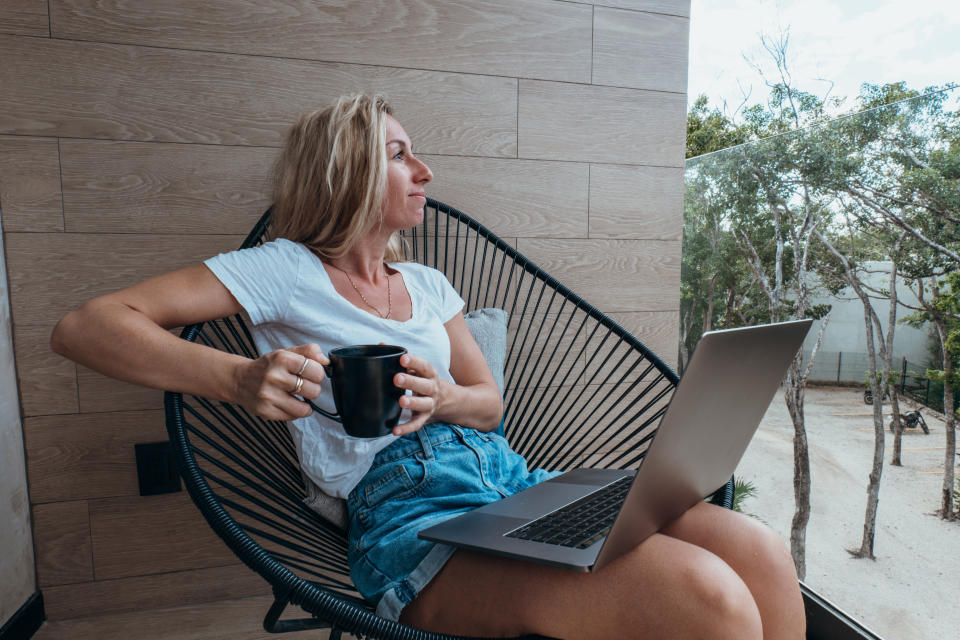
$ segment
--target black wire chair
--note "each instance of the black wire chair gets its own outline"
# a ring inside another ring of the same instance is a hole
[[[575,467],[638,468],[677,383],[678,375],[639,340],[463,212],[429,199],[423,224],[406,233],[408,259],[442,270],[466,302],[467,310],[494,306],[508,311],[510,320],[504,379],[504,430],[514,449],[526,457],[531,468],[565,469]],[[346,559],[346,530],[304,505],[306,492],[287,424],[259,419],[238,406],[166,392],[165,405],[168,431],[188,493],[214,530],[245,564],[271,584],[275,600],[264,618],[264,629],[274,633],[331,627],[330,638],[337,640],[343,630],[360,637],[417,640],[445,640],[456,636],[424,632],[377,616],[351,584]],[[252,358],[259,354],[240,315],[186,327],[181,338]],[[269,209],[241,245],[253,247],[268,239]],[[710,499],[730,509],[733,493],[733,479]],[[279,619],[287,605],[298,606],[313,616],[305,619]]]

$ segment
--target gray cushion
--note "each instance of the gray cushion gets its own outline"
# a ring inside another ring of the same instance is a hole
[[[466,324],[481,350],[501,393],[503,393],[508,314],[504,310],[495,308],[482,308],[465,314]],[[304,502],[308,507],[332,523],[346,529],[348,525],[347,513],[345,500],[333,497],[323,492],[306,475],[302,473],[307,495]]]
[[[348,518],[345,500],[331,496],[322,491],[311,479],[301,472],[305,485],[307,495],[304,499],[304,504],[330,522],[344,529],[348,528]]]
[[[484,356],[502,395],[504,384],[504,369],[506,354],[507,326],[508,313],[500,308],[482,308],[470,312],[465,315],[466,324]]]

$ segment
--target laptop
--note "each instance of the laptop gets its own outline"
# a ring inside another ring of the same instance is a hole
[[[638,471],[577,468],[509,497],[455,517],[420,531],[419,538],[474,550],[587,572],[598,570],[671,522],[692,506],[724,485],[734,472],[813,321],[805,320],[707,332],[703,335],[673,395]]]

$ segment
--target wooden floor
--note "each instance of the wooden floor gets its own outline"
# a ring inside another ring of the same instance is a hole
[[[292,640],[326,640],[329,633],[325,630],[306,631],[279,635],[266,633],[262,627],[262,618],[272,602],[271,596],[214,602],[199,605],[48,622],[33,636],[34,640],[262,640],[282,638]],[[343,635],[345,639],[354,637]]]

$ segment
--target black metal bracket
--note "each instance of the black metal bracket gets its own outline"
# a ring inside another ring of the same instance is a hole
[[[333,627],[330,623],[318,618],[306,618],[283,620],[278,619],[289,604],[289,595],[275,593],[275,600],[268,611],[263,622],[263,628],[269,633],[283,633],[315,629],[331,628],[328,640],[341,640],[341,630]]]
[[[182,491],[181,479],[178,471],[172,446],[169,441],[151,443],[135,444],[135,454],[140,496],[158,495]]]

